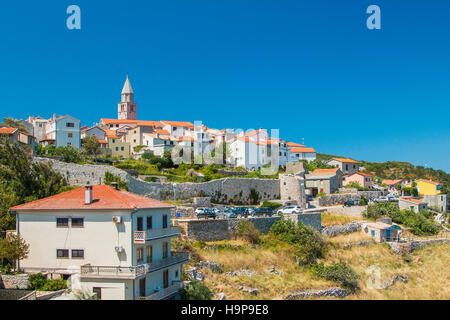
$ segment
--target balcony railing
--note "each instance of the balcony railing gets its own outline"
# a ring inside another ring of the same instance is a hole
[[[170,257],[155,261],[150,263],[127,267],[107,266],[97,266],[85,265],[81,266],[81,278],[102,278],[135,279],[148,273],[154,272],[177,264],[189,262],[189,252],[172,252]]]
[[[178,264],[188,262],[189,260],[189,253],[187,252],[172,252],[170,257],[166,258],[153,262],[145,264],[145,269],[146,273],[149,273]]]
[[[161,300],[169,297],[176,294],[177,293],[183,288],[183,282],[181,281],[173,281],[171,286],[168,287],[154,293],[148,296],[142,297],[136,297],[136,300]]]
[[[155,229],[144,231],[134,231],[134,243],[145,243],[145,241],[168,237],[177,236],[181,235],[180,234],[180,228],[178,227],[168,227],[170,228],[159,229]]]
[[[127,267],[105,266],[97,266],[85,265],[81,267],[81,277],[88,278],[113,278],[130,279],[134,279],[137,277],[145,274],[145,265],[133,266]]]

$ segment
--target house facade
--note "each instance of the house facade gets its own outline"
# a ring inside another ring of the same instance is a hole
[[[46,133],[44,141],[54,141],[54,145],[57,147],[71,146],[78,149],[81,148],[81,134],[80,130],[81,126],[81,121],[71,116],[67,115],[67,116],[54,117],[50,119],[46,127]]]
[[[359,162],[352,159],[344,158],[334,158],[326,162],[330,165],[338,168],[346,175],[354,173],[359,171]]]
[[[427,207],[427,203],[421,200],[416,199],[412,198],[402,197],[399,200],[399,208],[402,210],[409,210],[413,211],[417,213],[421,211],[422,210],[426,210],[428,206]]]
[[[141,300],[166,299],[176,295],[182,286],[181,277],[182,265],[190,260],[187,253],[171,252],[170,239],[180,235],[179,227],[171,227],[170,212],[171,205],[104,185],[83,187],[54,196],[11,208],[11,212],[15,213],[18,233],[30,246],[29,258],[19,261],[20,268],[29,273],[43,272],[71,279],[72,290],[94,293],[103,300]]]
[[[343,176],[342,172],[338,167],[333,169],[317,169],[310,173],[305,175],[305,184],[307,193],[314,197],[320,193],[332,194],[339,190],[340,187],[342,187],[342,180]]]
[[[356,183],[360,185],[362,187],[371,188],[373,185],[373,176],[369,174],[361,172],[355,172],[357,173],[350,174],[343,177],[343,187],[352,183]]]
[[[421,179],[419,179],[414,182],[416,182],[416,186],[420,195],[436,195],[441,193],[441,183],[436,181]]]
[[[289,155],[288,162],[297,162],[301,160],[312,161],[316,160],[316,152],[314,148],[302,147],[292,147],[290,150]]]

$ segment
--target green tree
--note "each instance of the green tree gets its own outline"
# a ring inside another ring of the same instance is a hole
[[[10,234],[7,238],[0,240],[0,259],[4,259],[10,262],[10,264],[14,266],[14,272],[16,269],[16,262],[23,259],[27,258],[29,253],[29,245],[21,237],[16,235]]]
[[[10,144],[4,139],[0,141],[0,231],[15,229],[15,218],[9,212],[10,207],[59,193],[66,184],[64,177],[59,173],[52,170],[50,164],[46,163],[33,163],[30,154],[17,144]]]
[[[90,156],[95,157],[101,153],[100,147],[100,143],[99,143],[97,138],[94,134],[90,136],[86,136],[86,137],[82,139],[82,146],[86,153]]]

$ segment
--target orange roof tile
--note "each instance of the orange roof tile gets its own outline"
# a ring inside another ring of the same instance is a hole
[[[348,175],[349,176],[356,174],[357,174],[368,177],[372,177],[374,176],[363,172],[356,172]]]
[[[306,146],[297,143],[291,142],[286,142],[286,145],[289,147],[304,147]]]
[[[404,200],[412,202],[418,204],[425,204],[424,202],[416,199],[411,198],[401,197],[402,200]]]
[[[172,126],[181,127],[194,128],[194,124],[193,124],[190,122],[172,121],[161,121],[162,124],[164,124]]]
[[[394,180],[386,179],[381,182],[387,185],[394,185],[402,182],[403,181],[402,179]]]
[[[106,137],[109,138],[117,139],[119,138],[115,130],[105,130],[106,134]]]
[[[333,158],[333,159],[341,162],[354,163],[360,163],[357,161],[352,159],[346,158]]]
[[[103,139],[99,139],[98,142],[101,144],[107,144],[107,141]]]
[[[194,141],[194,138],[193,138],[189,136],[185,136],[180,138],[179,137],[179,141]]]
[[[4,128],[0,128],[0,134],[12,134],[18,130],[17,128],[3,127]]]
[[[168,136],[169,132],[166,130],[162,129],[156,129],[153,131],[159,134],[167,134]]]
[[[317,169],[312,172],[312,173],[316,174],[325,173],[333,173],[340,169],[338,168],[332,168],[330,169]]]
[[[293,147],[295,148],[291,148],[290,151],[292,153],[316,153],[316,152],[313,148],[303,147]]]
[[[73,190],[49,197],[10,208],[12,211],[57,210],[86,210],[125,209],[132,210],[138,208],[142,209],[147,208],[168,208],[173,207],[169,204],[128,192],[116,190],[114,188],[104,185],[93,186],[93,202],[90,204],[85,204],[85,188],[81,187]]]
[[[163,126],[161,122],[157,121],[148,121],[136,120],[116,119],[106,119],[102,118],[101,121],[102,122],[107,125],[112,124],[128,124],[132,125],[134,124],[138,126],[146,126],[161,127]]]

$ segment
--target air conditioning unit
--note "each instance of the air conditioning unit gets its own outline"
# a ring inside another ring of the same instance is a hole
[[[113,216],[112,221],[114,222],[112,223],[118,224],[122,223],[122,217],[120,216]]]
[[[124,248],[121,246],[115,246],[115,250],[117,253],[121,253],[124,252]]]

